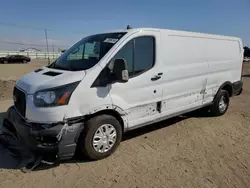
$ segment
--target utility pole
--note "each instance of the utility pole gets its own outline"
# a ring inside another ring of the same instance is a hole
[[[55,48],[54,44],[52,45],[53,51],[53,61],[54,59],[54,48]]]
[[[48,41],[47,34],[47,29],[45,29],[45,33],[46,45],[48,57],[48,66],[50,64],[49,53]]]

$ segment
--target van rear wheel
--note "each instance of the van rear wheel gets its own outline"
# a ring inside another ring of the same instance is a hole
[[[122,135],[122,129],[120,124],[116,118],[110,115],[102,115],[92,118],[86,122],[85,127],[79,139],[79,144],[78,146],[80,154],[85,156],[86,157],[91,160],[99,160],[107,157],[115,152],[121,141]]]
[[[210,111],[213,115],[218,116],[224,115],[228,109],[230,100],[229,93],[225,90],[220,90],[213,104],[210,109]]]

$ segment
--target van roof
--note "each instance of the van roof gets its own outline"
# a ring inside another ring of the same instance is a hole
[[[237,37],[231,36],[222,35],[214,34],[205,33],[189,31],[175,30],[168,29],[154,28],[134,28],[130,29],[126,29],[114,30],[106,32],[104,33],[121,32],[127,32],[132,33],[140,31],[157,31],[165,33],[169,35],[173,35],[188,36],[199,37],[210,38],[225,39],[230,40],[234,40],[241,41],[241,39]]]

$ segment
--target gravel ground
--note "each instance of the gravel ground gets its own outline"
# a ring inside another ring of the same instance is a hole
[[[3,100],[5,100],[12,99],[12,95],[13,87],[15,84],[16,80],[25,74],[26,74],[43,66],[48,64],[48,60],[35,60],[37,61],[33,61],[29,64],[0,64],[0,101]]]
[[[250,88],[250,64],[244,66],[244,90],[242,95],[232,98],[228,112],[224,116],[215,118],[202,117],[195,113],[187,117],[178,117],[142,128],[126,134],[124,140],[113,155],[103,160],[93,162],[81,161],[68,161],[54,167],[43,165],[34,171],[24,174],[18,170],[6,169],[0,169],[0,187],[12,188],[17,187],[61,187],[157,187],[188,187],[193,188],[198,187],[207,188],[218,187],[229,188],[233,187],[250,188]],[[3,117],[6,110],[12,103],[11,98],[11,88],[5,92],[0,103],[0,122]],[[0,76],[4,72],[8,77],[14,75],[18,77],[22,75],[27,68],[13,70],[9,76],[4,70],[4,66],[0,65]],[[31,63],[29,70],[33,69],[38,65]],[[4,91],[6,87],[0,86],[0,91]]]

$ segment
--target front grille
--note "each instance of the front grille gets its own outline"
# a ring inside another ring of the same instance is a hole
[[[14,105],[16,109],[20,114],[21,116],[25,117],[26,107],[26,100],[25,93],[20,90],[16,87],[14,87],[13,95],[14,97]]]

